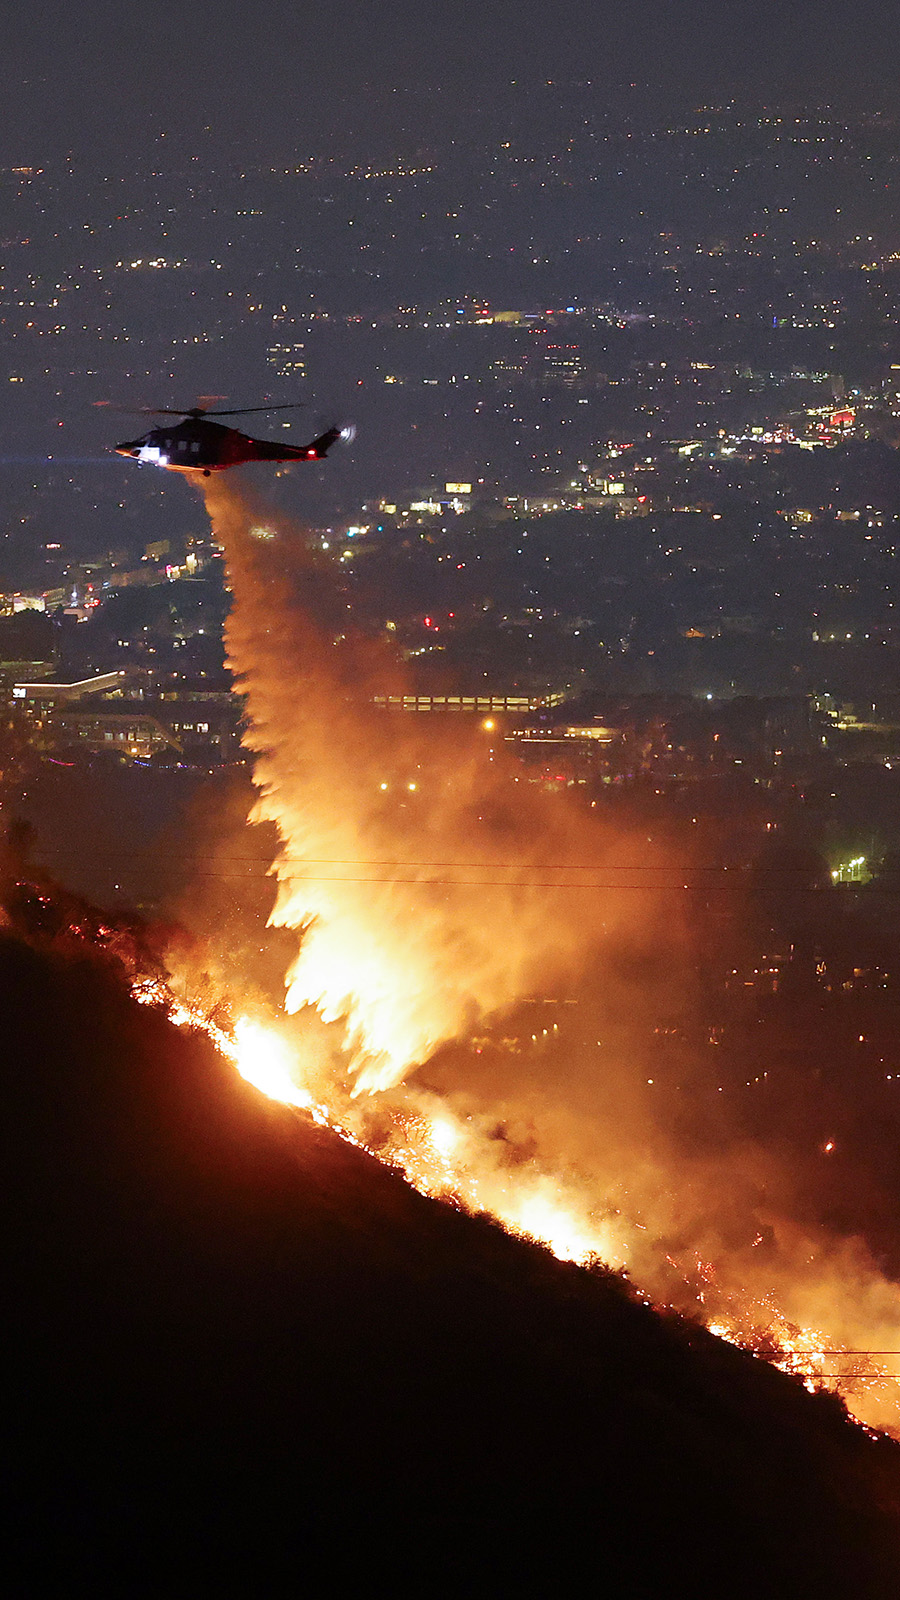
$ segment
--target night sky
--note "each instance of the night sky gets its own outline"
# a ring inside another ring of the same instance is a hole
[[[511,79],[586,78],[615,95],[631,82],[649,86],[663,101],[739,94],[832,96],[845,102],[872,95],[881,103],[896,101],[897,51],[894,8],[885,0],[777,3],[773,0],[694,0],[690,5],[641,0],[625,5],[567,0],[549,7],[543,0],[495,0],[480,6],[345,0],[337,9],[273,0],[249,7],[231,0],[185,4],[162,0],[131,8],[102,0],[78,9],[58,1],[36,9],[4,6],[4,147],[10,159],[23,159],[22,145],[39,138],[47,153],[70,147],[104,161],[107,146],[142,140],[161,126],[189,134],[212,120],[223,138],[260,135],[279,140],[301,129],[349,117],[378,135],[365,95],[368,88],[419,88],[453,97],[461,91],[488,93]]]

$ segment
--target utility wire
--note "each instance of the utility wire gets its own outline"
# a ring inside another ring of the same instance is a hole
[[[548,881],[522,877],[466,879],[446,876],[359,876],[351,874],[317,874],[306,872],[307,863],[297,860],[278,861],[265,858],[220,857],[224,861],[266,868],[266,876],[277,876],[280,868],[293,869],[303,882],[320,883],[388,884],[455,887],[533,889],[610,893],[621,892],[656,894],[670,893],[726,894],[763,889],[767,895],[812,896],[835,893],[836,885],[783,884],[783,873],[772,873],[771,878],[761,879],[758,874],[748,882],[598,882]],[[230,881],[252,878],[251,871],[222,871],[214,867],[200,867],[194,863],[218,858],[185,855],[163,856],[158,863],[161,868],[168,864],[190,865],[194,876]],[[134,852],[124,848],[118,852],[52,851],[53,860],[102,861],[122,867],[151,852]],[[688,873],[725,871],[729,869],[621,866],[568,868],[533,864],[543,871],[620,872]],[[445,868],[499,870],[515,874],[528,870],[528,865],[447,863]],[[432,870],[430,863],[346,862],[347,866],[394,865],[409,872]],[[885,888],[875,891],[879,895],[900,896],[900,888]],[[311,860],[308,865],[344,863],[323,863]]]
[[[467,886],[499,886],[557,888],[716,890],[726,892],[772,886],[785,893],[829,893],[839,885],[833,883],[784,885],[784,877],[807,875],[804,868],[752,869],[714,864],[582,863],[467,861],[412,861],[408,860],[294,857],[277,855],[249,856],[219,853],[170,852],[156,847],[133,847],[124,845],[117,849],[96,850],[52,849],[48,852],[56,859],[126,862],[147,857],[158,860],[160,865],[179,863],[193,865],[198,872],[221,877],[243,876],[247,874],[221,872],[217,867],[199,868],[200,862],[225,863],[250,867],[262,866],[272,873],[282,867],[299,869],[309,881],[446,883]],[[570,873],[622,873],[689,876],[700,874],[722,878],[728,875],[731,881],[693,884],[641,883],[632,885],[610,884],[548,883],[518,877],[507,880],[480,879],[475,882],[453,878],[379,878],[322,877],[305,872],[308,866],[367,868],[390,868],[405,872],[481,870],[521,874],[528,871]],[[877,889],[880,894],[900,894],[900,887]]]
[[[430,870],[473,869],[520,871],[529,869],[538,871],[653,872],[685,873],[698,872],[752,876],[754,882],[761,874],[758,869],[712,864],[595,863],[500,862],[487,860],[465,861],[419,861],[378,859],[291,857],[283,858],[294,865],[307,865],[369,867],[389,867]],[[77,854],[89,854],[92,858],[164,854],[166,860],[204,861],[227,861],[251,864],[267,864],[273,859],[269,856],[248,856],[211,852],[172,852],[152,846],[134,848],[124,845],[120,849],[97,850]],[[788,867],[784,869],[762,869],[763,873],[779,878],[789,874],[807,875],[804,868]]]

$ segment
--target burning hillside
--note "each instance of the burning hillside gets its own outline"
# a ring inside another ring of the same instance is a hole
[[[644,1006],[653,991],[685,981],[687,936],[672,889],[681,889],[691,863],[672,863],[646,840],[598,823],[559,795],[547,796],[519,781],[519,770],[477,725],[434,728],[372,715],[372,690],[403,674],[387,647],[354,633],[331,567],[310,553],[302,531],[217,482],[204,490],[217,537],[225,546],[232,596],[227,642],[231,667],[245,698],[258,799],[253,820],[274,823],[280,841],[272,866],[278,889],[270,923],[296,932],[296,952],[286,976],[286,1016],[261,1011],[253,1050],[278,1054],[293,1097],[402,1169],[422,1191],[495,1216],[513,1231],[546,1243],[560,1258],[626,1268],[648,1299],[697,1314],[711,1327],[815,1382],[838,1388],[859,1419],[879,1427],[897,1426],[900,1294],[862,1239],[826,1226],[799,1205],[794,1173],[784,1158],[721,1127],[717,1148],[700,1148],[662,1093],[650,1104],[645,1079],[619,1048],[558,1043],[508,1055],[474,1046],[479,1032],[537,990],[587,995],[607,1035],[612,1011]],[[235,1017],[255,1009],[237,965],[224,954],[220,994]],[[191,1011],[192,975],[177,970],[175,986]]]
[[[886,1596],[896,1591],[900,1485],[896,1446],[850,1427],[839,1405],[677,1319],[660,1319],[606,1274],[566,1265],[489,1224],[423,1199],[396,1175],[301,1112],[270,1103],[245,1086],[199,1028],[175,1029],[154,1009],[141,1006],[89,941],[65,934],[0,937],[0,999],[5,1023],[4,1148],[16,1242],[5,1251],[8,1505],[35,1584],[64,1562],[68,1579],[140,1592],[200,1591],[215,1584],[268,1593],[315,1569],[356,1588],[384,1569],[402,1592],[455,1592],[473,1582],[529,1595],[570,1589],[593,1569],[619,1594],[711,1592]]]

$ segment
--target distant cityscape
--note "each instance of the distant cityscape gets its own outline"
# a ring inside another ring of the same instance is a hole
[[[246,767],[240,706],[223,661],[228,589],[199,499],[156,467],[121,463],[111,448],[135,427],[115,409],[308,402],[307,411],[254,419],[267,435],[300,442],[319,421],[357,423],[356,443],[321,464],[266,470],[272,504],[306,521],[308,546],[338,571],[348,626],[392,643],[407,676],[371,693],[372,717],[470,716],[517,758],[517,782],[575,791],[585,806],[648,822],[721,874],[768,870],[843,900],[893,894],[900,856],[900,173],[896,119],[867,109],[852,118],[825,108],[702,107],[679,120],[601,107],[587,86],[546,85],[539,117],[513,87],[487,110],[461,105],[440,134],[409,124],[391,151],[346,147],[223,157],[220,142],[188,150],[159,136],[144,168],[52,159],[30,149],[1,174],[0,317],[5,353],[4,507],[0,534],[0,680],[7,792],[14,806],[36,761],[224,773]],[[840,984],[883,986],[890,961],[863,962],[840,958]],[[771,984],[792,962],[768,963],[773,933],[750,958],[754,986]],[[821,989],[837,970],[811,942],[803,967]]]

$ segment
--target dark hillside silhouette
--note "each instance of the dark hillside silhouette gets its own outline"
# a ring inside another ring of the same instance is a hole
[[[116,974],[93,960],[45,952],[5,934],[0,940],[0,995],[6,1232],[3,1276],[6,1560],[26,1559],[30,1592],[185,1595],[403,1594],[789,1596],[892,1596],[900,1592],[900,1448],[850,1425],[836,1399],[812,1395],[769,1367],[639,1303],[614,1279],[561,1264],[485,1222],[423,1199],[371,1158],[256,1095],[200,1037],[182,1035],[129,997]]]

